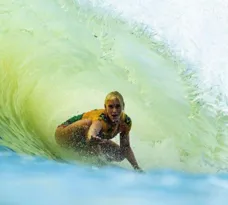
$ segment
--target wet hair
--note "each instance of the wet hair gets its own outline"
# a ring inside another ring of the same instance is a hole
[[[122,110],[124,109],[125,105],[123,97],[118,91],[113,91],[108,94],[107,95],[105,99],[105,105],[106,105],[108,100],[114,99],[117,98],[119,100]]]

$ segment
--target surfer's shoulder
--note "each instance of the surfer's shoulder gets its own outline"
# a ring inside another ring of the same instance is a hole
[[[121,124],[123,128],[124,129],[129,131],[131,128],[132,124],[132,120],[131,119],[126,113],[122,112],[121,119]]]

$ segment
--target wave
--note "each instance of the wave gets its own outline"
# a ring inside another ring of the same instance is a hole
[[[195,67],[178,55],[160,38],[156,31],[142,24],[122,18],[120,13],[106,7],[102,3],[94,4],[89,1],[81,2],[66,0],[52,0],[48,1],[40,0],[23,0],[11,2],[5,0],[1,1],[0,20],[0,90],[1,94],[0,109],[0,143],[19,153],[43,156],[55,159],[60,157],[74,159],[75,155],[59,148],[55,143],[54,134],[57,125],[73,115],[96,108],[102,108],[105,95],[112,90],[119,90],[125,98],[126,104],[126,111],[133,121],[131,140],[132,146],[141,165],[144,169],[159,168],[168,168],[193,172],[214,172],[226,169],[227,164],[226,160],[227,152],[225,139],[227,131],[225,127],[226,115],[213,106],[204,99]],[[121,166],[128,166],[124,161]]]

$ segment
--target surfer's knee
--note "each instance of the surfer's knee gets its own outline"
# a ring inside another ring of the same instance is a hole
[[[77,143],[81,141],[84,141],[84,137],[92,123],[93,122],[89,119],[83,119],[69,125],[65,126],[58,126],[55,133],[55,139],[57,143],[61,145],[64,144],[71,142]]]

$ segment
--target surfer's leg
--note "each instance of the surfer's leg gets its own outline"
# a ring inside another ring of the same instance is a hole
[[[104,154],[107,159],[107,160],[112,161],[117,161],[119,162],[124,160],[125,158],[125,157],[122,152],[119,145],[116,143],[110,140],[106,140],[108,141],[106,143],[102,143],[101,146],[101,150],[102,154]]]
[[[86,139],[85,137],[91,124],[92,124],[92,121],[88,119],[82,119],[84,120],[79,120],[69,125],[65,126],[63,124],[59,126],[58,127],[55,134],[56,141],[59,145],[64,147],[67,148],[71,148],[78,152],[79,152],[83,155],[88,156],[99,156],[101,152],[101,149],[99,145],[87,144],[86,143]]]
[[[92,122],[88,119],[82,119],[84,120],[79,120],[67,126],[61,125],[57,127],[55,135],[56,141],[59,145],[73,147],[77,147],[85,143],[85,136]]]

